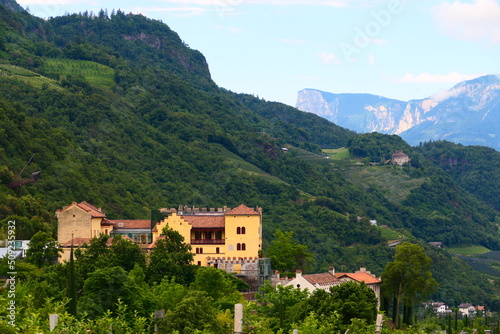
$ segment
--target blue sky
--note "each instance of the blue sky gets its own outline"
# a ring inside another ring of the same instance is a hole
[[[126,12],[141,13],[148,17],[161,20],[177,33],[190,47],[203,53],[207,60],[214,81],[220,86],[235,92],[252,94],[268,100],[295,105],[297,91],[308,87],[334,93],[368,93],[403,100],[424,98],[451,87],[458,82],[487,74],[500,74],[500,0],[220,0],[144,0],[140,1],[88,0],[17,0],[24,8],[28,7],[32,14],[44,18],[88,10],[97,12],[101,9],[120,9]]]

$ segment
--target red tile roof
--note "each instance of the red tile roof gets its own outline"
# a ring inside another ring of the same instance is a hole
[[[189,215],[185,215],[187,216],[182,216],[182,219],[189,223],[194,228],[224,228],[225,226],[225,220],[223,216],[205,216],[195,215],[191,216]]]
[[[65,207],[62,210],[58,210],[58,212],[62,212],[71,207],[75,205],[82,209],[83,210],[90,213],[92,217],[101,218],[105,218],[106,216],[101,210],[101,209],[96,207],[85,201],[83,201],[79,203],[73,202],[72,204]]]
[[[78,204],[78,206],[81,208],[92,214],[92,217],[102,217],[102,218],[106,217],[104,213],[100,210],[102,209],[96,207],[85,201],[83,201]]]
[[[330,273],[319,273],[317,274],[311,274],[303,275],[304,279],[306,279],[309,283],[313,284],[322,285],[328,285],[339,284],[340,280],[336,277]]]
[[[243,204],[242,204],[237,207],[225,213],[227,215],[259,215],[261,214]]]
[[[147,219],[145,220],[110,220],[114,225],[115,230],[116,229],[149,229],[150,227],[151,221]],[[119,223],[123,223],[123,226],[120,226]]]
[[[73,238],[73,239],[67,242],[63,243],[61,243],[61,247],[71,247],[72,244],[75,247],[79,247],[83,245],[85,242],[88,246],[93,238]]]
[[[213,216],[207,215],[209,216],[195,215],[184,215],[180,217],[186,222],[192,226],[192,228],[225,228],[225,220],[223,216]],[[160,223],[158,223],[153,227],[152,232],[158,232],[158,227]]]
[[[340,279],[341,278],[346,276],[358,282],[363,282],[366,284],[374,284],[381,283],[381,280],[365,272],[363,273],[336,273],[335,276]]]

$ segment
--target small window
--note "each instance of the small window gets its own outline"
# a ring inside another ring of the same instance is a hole
[[[216,247],[216,253],[219,254],[220,252],[220,248],[218,247]]]
[[[199,250],[200,252],[198,253],[203,254],[203,248],[200,248]]]
[[[235,233],[240,234],[241,234],[241,228],[239,227],[238,226],[236,230],[237,232]]]
[[[246,249],[246,244],[244,243],[242,243],[241,248],[242,251],[245,251]]]
[[[243,227],[241,229],[241,234],[246,234],[246,229],[247,228]]]
[[[198,261],[198,266],[201,266],[201,261]]]
[[[237,251],[240,251],[241,249],[241,245],[239,242],[237,245]]]

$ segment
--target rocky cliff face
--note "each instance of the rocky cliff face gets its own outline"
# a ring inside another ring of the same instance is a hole
[[[420,142],[432,140],[447,140],[467,145],[477,145],[490,146],[500,151],[500,92],[500,76],[490,75],[460,83],[448,90],[424,99],[407,101],[401,101],[368,94],[334,94],[312,89],[305,89],[298,92],[296,108],[319,115],[341,126],[360,133],[373,132],[399,135],[411,145],[416,145]]]

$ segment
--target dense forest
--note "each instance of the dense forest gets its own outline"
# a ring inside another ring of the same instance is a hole
[[[321,272],[332,266],[351,272],[364,266],[379,276],[396,251],[387,244],[395,238],[379,226],[384,225],[400,238],[422,245],[433,261],[430,267],[440,287],[430,296],[455,306],[467,300],[500,311],[500,298],[496,290],[500,278],[475,271],[465,262],[446,251],[427,245],[432,241],[442,242],[445,247],[461,245],[480,245],[491,250],[500,250],[500,237],[498,229],[500,204],[499,152],[482,147],[466,147],[446,142],[433,142],[411,147],[398,137],[378,134],[357,134],[313,115],[280,103],[264,101],[252,95],[235,93],[213,84],[207,62],[200,52],[190,49],[165,23],[120,11],[71,14],[43,21],[23,11],[13,12],[0,4],[0,233],[5,237],[8,221],[16,220],[17,239],[30,239],[39,231],[56,238],[55,211],[72,202],[87,201],[102,208],[110,219],[147,219],[154,209],[184,205],[204,207],[236,206],[242,203],[264,208],[263,222],[264,252],[273,241],[277,230],[292,232],[293,238],[313,254],[309,271]],[[25,178],[35,171],[41,171],[39,181],[12,189],[6,186],[14,181],[32,154],[32,160],[20,177]],[[412,157],[410,163],[400,167],[387,162],[394,150],[403,150]],[[324,159],[322,149],[348,148],[349,159]],[[25,278],[57,275],[54,268],[43,273],[33,271]],[[129,268],[115,274],[121,277],[137,275]],[[47,296],[53,288],[47,284],[37,287]],[[375,219],[379,227],[370,224]]]

